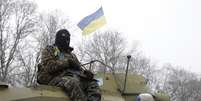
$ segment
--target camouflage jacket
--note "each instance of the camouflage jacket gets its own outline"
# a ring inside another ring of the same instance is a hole
[[[67,50],[67,52],[60,52],[60,50],[54,45],[50,45],[52,46],[48,46],[42,51],[41,62],[39,66],[38,71],[37,79],[38,83],[42,84],[46,84],[55,77],[59,76],[63,76],[63,73],[67,71],[65,70],[71,70],[80,71],[79,62],[76,56],[72,52],[71,53],[72,49]],[[77,67],[76,67],[69,62],[69,60],[74,61],[77,65]]]

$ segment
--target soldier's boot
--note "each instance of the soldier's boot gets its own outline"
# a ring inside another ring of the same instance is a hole
[[[99,87],[96,81],[92,81],[88,84],[87,91],[87,101],[101,101],[101,92]]]
[[[77,79],[73,78],[68,79],[70,78],[66,79],[65,83],[64,84],[64,89],[67,93],[72,101],[87,101],[87,97],[86,96],[80,87],[80,83]]]

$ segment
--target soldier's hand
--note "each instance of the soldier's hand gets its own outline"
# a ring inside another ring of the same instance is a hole
[[[71,68],[76,69],[80,69],[80,64],[74,60],[72,59],[68,59],[69,65]]]

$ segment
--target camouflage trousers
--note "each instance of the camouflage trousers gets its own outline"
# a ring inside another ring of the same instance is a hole
[[[86,80],[77,76],[66,76],[62,77],[56,77],[52,80],[50,81],[49,85],[56,86],[63,88],[66,93],[68,94],[69,98],[73,101],[101,101],[101,95],[99,87],[96,81],[88,80]]]

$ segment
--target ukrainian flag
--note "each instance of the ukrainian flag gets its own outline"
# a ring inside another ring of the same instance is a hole
[[[89,15],[84,18],[77,24],[79,28],[83,31],[82,34],[85,35],[90,34],[90,33],[95,31],[97,29],[101,27],[106,24],[106,20],[104,16],[104,13],[102,7],[100,8],[95,12]]]

